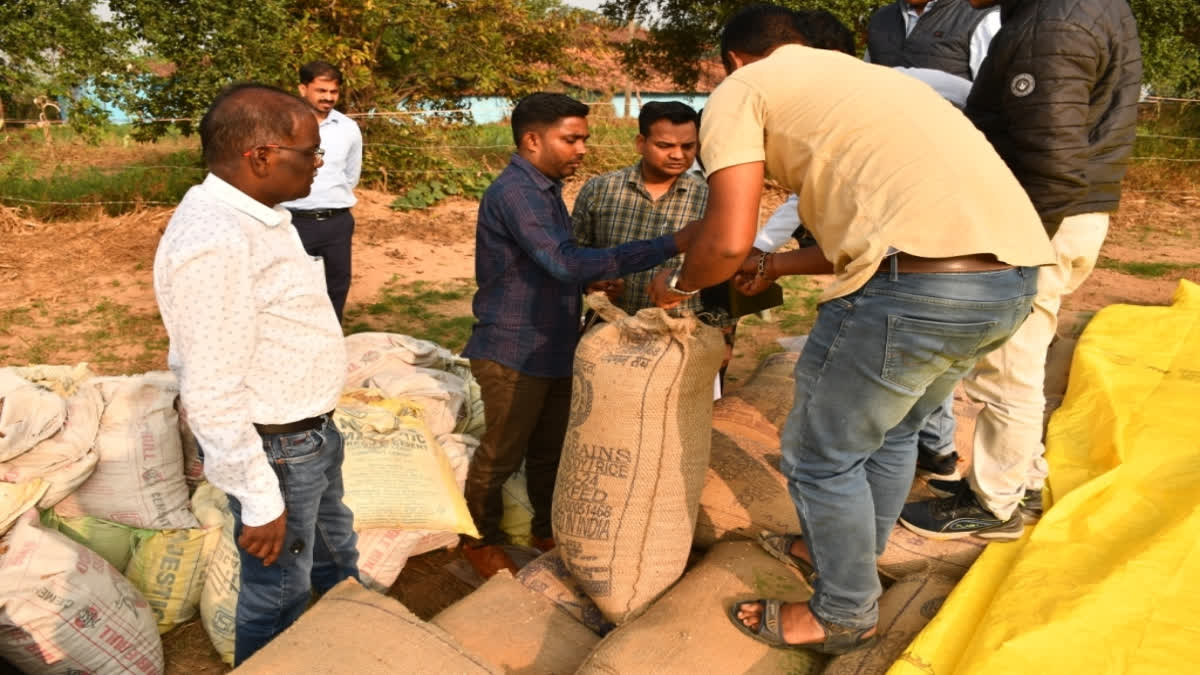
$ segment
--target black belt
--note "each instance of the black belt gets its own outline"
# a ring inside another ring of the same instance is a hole
[[[289,209],[294,217],[298,217],[317,220],[326,220],[338,215],[349,211],[349,208],[332,208],[330,209],[304,210],[296,209]]]
[[[893,259],[896,265],[896,272],[907,274],[958,273],[991,271],[1009,269],[1013,265],[1001,262],[992,254],[977,254],[943,258],[923,258],[900,252],[882,259],[876,274],[887,274],[891,272]]]
[[[326,413],[294,422],[282,424],[261,424],[255,423],[254,426],[260,435],[275,435],[300,432],[317,429],[324,425],[331,417],[333,413],[331,411]]]

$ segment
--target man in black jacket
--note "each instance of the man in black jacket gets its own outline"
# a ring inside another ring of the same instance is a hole
[[[1025,523],[1041,516],[1041,493],[1048,472],[1042,442],[1044,370],[1046,351],[1055,334],[1061,298],[1078,288],[1092,271],[1107,231],[1109,214],[1119,206],[1120,186],[1134,142],[1142,69],[1136,23],[1126,1],[1105,0],[969,0],[976,9],[1000,4],[1002,25],[974,82],[965,112],[990,141],[1028,193],[1053,241],[1058,263],[1039,269],[1038,294],[1030,317],[1004,346],[986,356],[964,382],[968,395],[986,405],[977,420],[973,464],[966,482],[933,481],[930,486],[948,497],[906,505],[900,521],[913,531],[940,539],[972,535],[998,539],[1019,538]]]

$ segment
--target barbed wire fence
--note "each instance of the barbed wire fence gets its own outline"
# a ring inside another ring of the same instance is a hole
[[[115,200],[56,200],[40,199],[0,193],[0,205],[8,204],[73,207],[124,206],[174,206],[178,201],[143,199]],[[383,148],[435,152],[468,150],[501,151],[514,148],[512,143],[479,144],[438,142],[405,144],[364,141],[363,148]],[[435,109],[431,110],[375,111],[351,113],[346,116],[365,122],[410,119],[433,116],[461,121],[470,112],[460,109]],[[193,173],[198,180],[207,171],[198,165],[154,164],[148,165],[93,166],[85,169],[92,174],[169,171]],[[1200,156],[1200,136],[1145,133],[1138,133],[1135,138],[1188,144],[1188,154],[1192,154],[1192,144],[1196,144],[1194,152]],[[387,169],[388,176],[429,175],[431,171],[480,174],[480,167],[439,167],[435,169]],[[1156,162],[1188,164],[1200,163],[1200,157],[1181,157],[1146,155],[1134,155],[1130,159],[1136,162]],[[1144,106],[1154,106],[1160,115],[1163,103],[1190,105],[1200,103],[1200,99],[1167,97],[1148,97],[1138,103]],[[1145,194],[1187,196],[1200,198],[1200,184],[1191,189],[1129,189],[1132,193]],[[66,124],[64,120],[48,120],[43,113],[40,120],[4,119],[5,125],[24,124],[36,127],[47,135],[50,126]],[[198,118],[168,117],[138,120],[142,123],[164,123],[199,122]],[[594,149],[632,149],[632,140],[628,143],[589,143],[588,147]],[[590,106],[614,106],[608,101],[586,103]],[[500,110],[511,111],[511,106],[504,106]],[[58,174],[53,174],[47,179],[52,179]]]

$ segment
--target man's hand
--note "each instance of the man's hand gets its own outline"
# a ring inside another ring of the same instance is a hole
[[[667,283],[674,270],[670,269],[664,269],[655,275],[648,289],[648,293],[651,301],[660,308],[669,309],[679,305],[689,297],[675,292],[669,289]]]
[[[620,278],[612,280],[607,280],[594,282],[587,287],[587,293],[598,292],[604,292],[611,301],[616,302],[621,296],[625,287],[624,279]]]
[[[286,533],[287,509],[281,515],[274,520],[261,526],[253,526],[243,525],[242,532],[238,540],[238,545],[248,553],[261,559],[265,567],[274,564],[282,550]]]
[[[760,293],[767,289],[774,280],[770,274],[769,265],[763,274],[759,274],[760,260],[765,254],[757,249],[752,249],[751,253],[744,259],[733,278],[733,284],[742,295],[752,296]],[[768,259],[769,264],[772,259]]]

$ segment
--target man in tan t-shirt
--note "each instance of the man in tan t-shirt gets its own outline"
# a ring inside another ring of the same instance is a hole
[[[752,246],[765,172],[799,195],[799,211],[820,247],[751,259],[739,282],[747,291],[782,273],[834,274],[834,283],[822,294],[817,319],[796,368],[795,402],[782,433],[782,465],[804,534],[763,535],[761,544],[812,579],[815,593],[808,604],[764,599],[734,604],[729,617],[747,635],[777,646],[800,646],[836,654],[873,642],[881,589],[875,568],[911,485],[916,459],[916,434],[924,420],[982,355],[1002,344],[1027,317],[1036,288],[1036,267],[1054,260],[1049,241],[1029,198],[987,141],[958,110],[921,82],[842,53],[805,47],[790,9],[758,5],[739,12],[723,29],[721,52],[730,76],[714,91],[705,109],[701,132],[702,161],[709,170],[710,199],[686,261],[679,272],[657,276],[650,292],[658,305],[667,306],[737,273]]]

